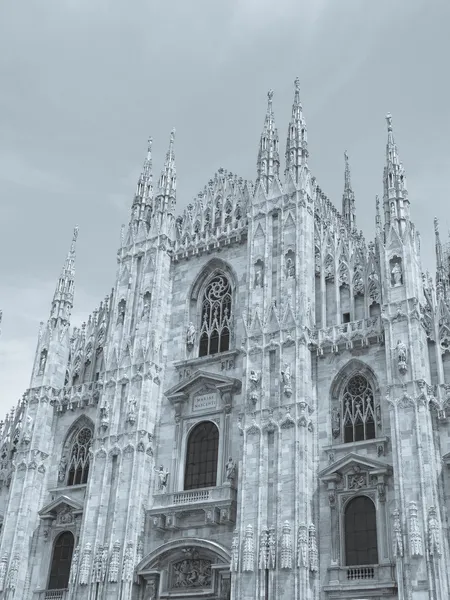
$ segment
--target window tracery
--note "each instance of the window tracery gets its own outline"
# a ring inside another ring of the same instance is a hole
[[[221,274],[214,277],[206,287],[203,297],[202,306],[202,321],[200,333],[199,357],[215,354],[229,350],[230,344],[231,316],[231,307],[232,299],[230,282],[225,275]]]
[[[343,419],[343,431],[344,443],[349,443],[376,438],[375,424],[376,420],[375,416],[374,397],[373,389],[368,379],[361,374],[357,374],[349,379],[344,389],[342,401]]]
[[[184,489],[187,490],[216,486],[217,478],[218,451],[219,441],[219,432],[217,426],[210,421],[203,421],[194,427],[189,436],[187,445]]]
[[[90,463],[90,450],[92,442],[92,432],[88,427],[84,427],[78,431],[73,440],[70,450],[70,456],[67,471],[68,472],[66,485],[69,486],[82,484],[86,484],[88,479]]]

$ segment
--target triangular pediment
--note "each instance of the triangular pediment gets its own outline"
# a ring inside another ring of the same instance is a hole
[[[378,471],[383,470],[387,472],[392,472],[392,466],[384,462],[380,461],[364,456],[359,455],[355,453],[350,453],[331,464],[319,473],[319,478],[322,479],[331,476],[335,474],[342,475],[354,469],[356,466],[367,471]]]
[[[241,386],[241,382],[237,379],[211,372],[200,370],[198,370],[189,378],[177,384],[165,392],[165,396],[170,399],[174,399],[189,395],[194,389],[201,388],[202,386],[213,387],[220,389],[228,388],[232,391],[238,391]]]
[[[60,495],[54,500],[50,503],[43,507],[38,513],[41,518],[55,518],[58,512],[67,508],[75,512],[83,513],[83,504],[76,500],[64,495]]]

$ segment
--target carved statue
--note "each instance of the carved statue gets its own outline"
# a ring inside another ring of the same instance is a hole
[[[227,480],[232,482],[235,478],[236,472],[236,464],[233,460],[231,456],[226,465],[226,472]]]
[[[340,413],[337,407],[334,407],[332,411],[332,432],[333,436],[335,439],[339,437],[341,429],[340,424]]]
[[[190,350],[194,347],[196,338],[196,330],[194,325],[191,321],[187,329],[186,338],[186,343],[188,350]]]
[[[255,388],[259,381],[259,376],[257,372],[256,371],[252,369],[250,372],[250,374],[249,379]]]
[[[397,287],[402,285],[402,269],[398,260],[394,265],[391,272],[391,282],[394,287]]]
[[[47,356],[47,352],[48,351],[44,350],[41,352],[40,359],[38,375],[42,375],[44,373],[46,362]]]
[[[398,366],[400,373],[404,374],[407,370],[407,349],[405,344],[400,340],[398,340],[396,347]]]
[[[124,299],[119,302],[118,309],[118,313],[117,324],[122,324],[124,323],[126,307],[126,303]]]
[[[284,387],[284,392],[286,396],[290,396],[292,392],[291,381],[291,374],[290,367],[286,362],[284,368],[284,369],[281,373],[283,381]]]
[[[395,509],[392,514],[393,514],[394,548],[394,557],[403,557],[403,542],[402,529],[400,519],[400,514],[398,509]]]
[[[428,532],[429,552],[430,556],[441,556],[442,551],[441,551],[440,528],[435,507],[430,507],[428,514]]]
[[[148,292],[144,293],[143,302],[142,318],[143,318],[148,315],[150,311],[151,301],[151,294]]]
[[[127,422],[128,422],[132,425],[135,423],[136,419],[136,411],[137,401],[136,397],[132,396],[131,396],[128,401],[128,403]]]
[[[108,427],[109,423],[109,406],[107,402],[106,401],[102,407],[101,406],[100,412],[101,426],[104,427]]]
[[[58,469],[58,481],[60,482],[64,482],[66,474],[67,464],[67,459],[65,455],[64,454],[61,458]]]
[[[165,468],[161,465],[158,469],[153,469],[157,472],[159,481],[158,484],[158,490],[165,494],[166,491],[169,472],[170,471],[163,469]]]
[[[294,278],[295,276],[295,266],[293,261],[289,256],[286,261],[286,273],[288,278]]]
[[[262,278],[262,269],[260,268],[258,268],[255,273],[255,287],[262,287],[263,283]]]
[[[32,427],[33,421],[32,417],[28,415],[26,419],[26,424],[24,429],[23,438],[24,443],[29,444],[31,440],[32,432]]]

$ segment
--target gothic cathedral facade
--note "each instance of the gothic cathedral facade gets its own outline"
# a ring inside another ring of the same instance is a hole
[[[370,244],[356,228],[355,204],[347,155],[341,214],[328,200],[309,170],[307,132],[296,80],[283,175],[270,91],[253,184],[221,168],[182,215],[177,217],[174,131],[159,180],[153,184],[151,142],[133,200],[129,225],[122,232],[115,287],[80,328],[70,329],[77,229],[54,294],[48,321],[41,326],[29,389],[2,425],[0,441],[0,600],[379,600],[387,596],[404,600],[448,600],[450,596],[448,510],[450,506],[450,293],[448,248],[441,244],[436,220],[437,280],[422,274],[419,235],[411,219],[405,176],[388,116],[383,199],[376,201],[376,235]]]

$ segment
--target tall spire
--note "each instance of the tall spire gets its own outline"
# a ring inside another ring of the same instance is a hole
[[[135,194],[132,206],[132,221],[137,221],[141,219],[145,219],[145,214],[146,208],[151,202],[153,195],[153,185],[152,162],[152,137],[148,137],[147,153],[140,176],[138,180]]]
[[[75,274],[76,242],[79,229],[77,225],[74,230],[70,249],[67,256],[59,278],[52,302],[51,319],[53,326],[58,319],[64,322],[69,322],[71,311],[73,307]]]
[[[398,151],[394,138],[392,123],[392,117],[389,113],[386,117],[388,133],[388,137],[386,149],[386,165],[384,169],[384,203],[385,227],[386,232],[393,223],[396,227],[401,235],[405,227],[405,223],[409,220],[409,203],[406,185],[406,178],[403,166],[399,160]]]
[[[307,131],[305,122],[302,111],[302,105],[300,99],[300,82],[298,76],[294,83],[295,88],[293,105],[292,106],[292,115],[287,136],[286,151],[286,164],[285,175],[291,172],[297,184],[300,179],[300,169],[302,165],[307,165],[308,152],[307,139]]]
[[[446,281],[442,245],[440,240],[439,229],[439,222],[436,216],[434,219],[435,240],[436,260],[436,282],[438,291],[445,289],[445,279]]]
[[[257,175],[256,186],[260,181],[267,194],[271,183],[275,177],[279,177],[279,169],[280,165],[279,152],[279,142],[278,133],[275,124],[272,103],[273,95],[273,91],[270,89],[267,95],[268,99],[268,104],[263,131],[261,135],[257,164]]]
[[[158,184],[158,210],[172,214],[173,214],[175,209],[176,197],[176,172],[174,148],[175,133],[175,129],[172,129],[170,139],[169,148],[167,152],[164,167],[161,173]]]
[[[347,225],[352,231],[356,228],[355,223],[355,197],[352,188],[348,153],[345,150],[344,154],[345,164],[345,171],[344,190],[342,204],[342,213],[344,220]]]

